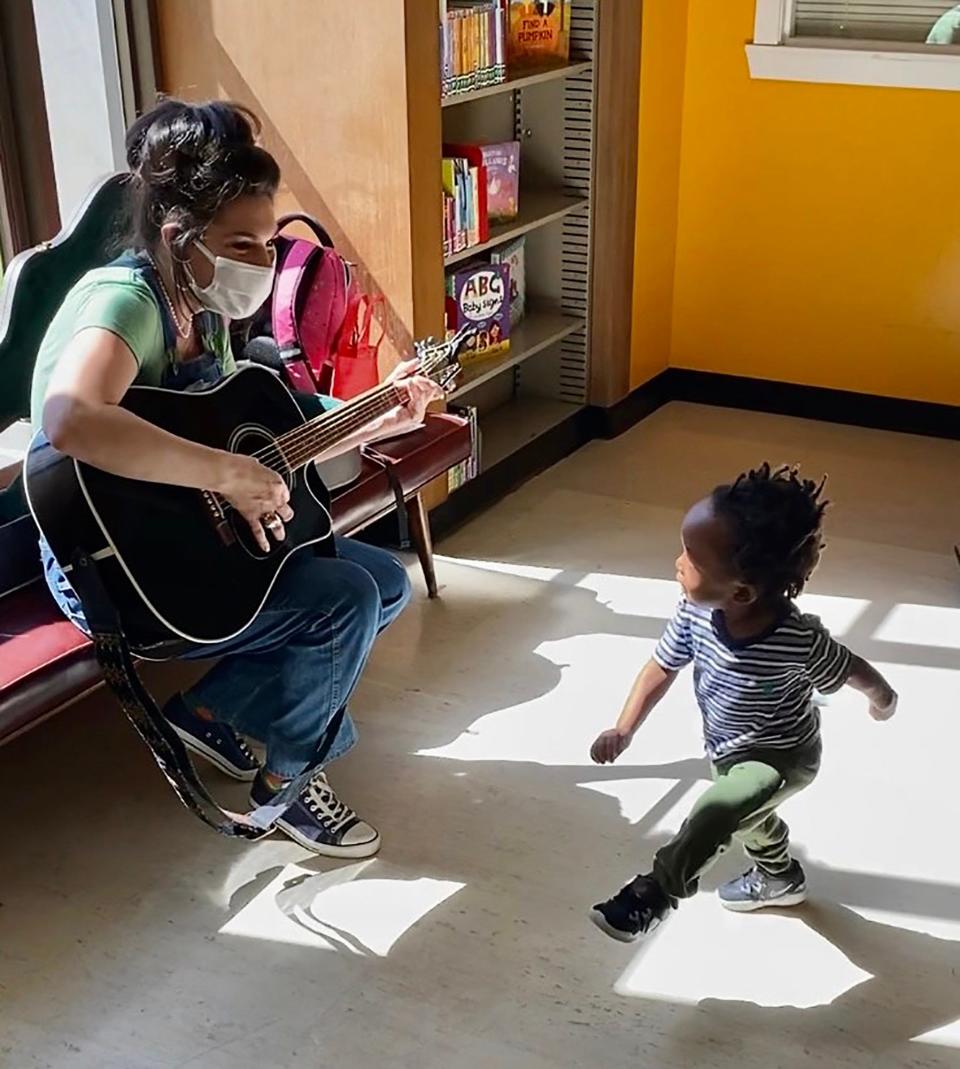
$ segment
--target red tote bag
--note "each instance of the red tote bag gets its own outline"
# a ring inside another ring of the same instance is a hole
[[[332,396],[342,400],[347,400],[377,385],[379,381],[378,356],[384,333],[376,319],[376,311],[383,306],[383,298],[359,293],[349,304],[333,357]],[[375,324],[378,336],[375,343],[370,339]]]

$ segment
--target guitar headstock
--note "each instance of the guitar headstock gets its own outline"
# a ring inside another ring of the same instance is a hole
[[[414,351],[419,364],[419,372],[439,383],[445,390],[449,391],[461,369],[458,359],[459,350],[469,338],[475,334],[475,327],[464,326],[448,339],[439,341],[431,337],[414,343]]]

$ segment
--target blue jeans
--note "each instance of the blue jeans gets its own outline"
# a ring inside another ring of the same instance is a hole
[[[266,770],[290,779],[314,764],[317,746],[333,716],[347,704],[363,670],[376,636],[394,620],[410,599],[410,583],[402,563],[390,552],[348,539],[336,539],[338,558],[315,557],[307,550],[294,555],[284,567],[262,611],[246,630],[232,640],[192,652],[186,659],[222,658],[184,697],[190,708],[207,710],[214,718],[267,745]],[[46,547],[42,547],[48,585],[67,617],[85,630],[79,603]],[[357,741],[357,729],[347,712],[324,760],[328,762],[346,753]]]

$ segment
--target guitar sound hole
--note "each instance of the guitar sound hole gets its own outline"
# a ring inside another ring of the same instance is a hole
[[[255,455],[265,465],[281,472],[292,496],[296,483],[296,473],[290,469],[282,452],[276,444],[275,437],[265,427],[247,424],[237,428],[229,441],[230,452],[248,456]],[[263,560],[275,553],[282,544],[276,543],[269,531],[265,531],[271,546],[270,553],[265,553],[256,541],[248,523],[243,516],[227,505],[228,513],[227,518],[239,544],[252,557]]]

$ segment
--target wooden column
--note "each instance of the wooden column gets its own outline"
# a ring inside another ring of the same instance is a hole
[[[593,404],[609,406],[626,397],[630,387],[630,372],[639,131],[639,101],[643,0],[598,0],[599,22],[596,100],[596,153],[591,304],[591,358],[590,399]]]

